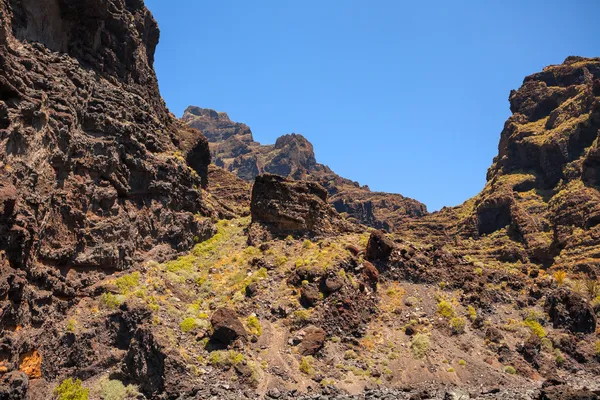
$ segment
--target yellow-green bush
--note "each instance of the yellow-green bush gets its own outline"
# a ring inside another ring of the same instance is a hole
[[[107,292],[108,293],[103,293],[100,297],[100,303],[101,307],[112,310],[112,309],[116,309],[120,306],[122,302],[120,298],[119,297]]]
[[[218,350],[210,353],[208,360],[213,366],[222,368],[226,367],[235,366],[243,362],[244,360],[244,355],[240,353],[233,350],[226,351],[224,350]]]
[[[415,359],[420,359],[426,356],[430,349],[430,342],[429,337],[421,333],[417,333],[411,341],[410,348]]]
[[[254,335],[261,336],[263,331],[262,332],[262,327],[260,322],[257,316],[252,315],[248,317],[246,322],[247,326],[249,332]]]
[[[531,318],[528,318],[522,323],[530,329],[533,334],[541,338],[543,338],[547,336],[546,332],[541,324],[536,320]]]
[[[180,328],[182,332],[186,333],[190,332],[194,330],[198,327],[198,322],[195,318],[191,317],[188,317],[183,320],[180,324]]]
[[[307,357],[302,357],[299,367],[300,371],[304,373],[304,374],[311,375],[314,373],[314,369],[313,365],[314,359],[312,356],[305,356]]]
[[[438,312],[442,317],[447,318],[451,318],[455,316],[455,312],[453,307],[451,303],[445,300],[441,300],[438,304],[437,306]]]
[[[464,318],[460,317],[455,317],[450,319],[449,324],[449,325],[451,329],[454,334],[459,334],[464,333],[466,324],[466,320]]]
[[[141,275],[138,271],[128,275],[125,275],[117,279],[115,283],[118,288],[122,294],[126,294],[132,291],[132,289],[138,286],[140,282]]]
[[[78,379],[74,380],[71,378],[69,378],[64,381],[54,390],[54,394],[57,396],[57,400],[89,400],[89,389],[83,388],[82,385],[82,381]]]

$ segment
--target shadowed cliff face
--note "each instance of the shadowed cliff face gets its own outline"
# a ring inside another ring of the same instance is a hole
[[[206,177],[210,157],[206,140],[198,132],[184,126],[170,114],[160,96],[152,65],[159,34],[156,22],[141,1],[127,0],[1,0],[2,25],[0,32],[0,201],[0,248],[11,267],[25,271],[25,278],[38,287],[69,298],[107,273],[128,268],[143,257],[161,258],[191,248],[194,238],[209,238],[213,229],[199,189]],[[18,316],[6,310],[1,323],[18,324],[43,322],[43,313],[19,312]],[[184,163],[185,149],[193,149],[196,156],[193,171]]]
[[[279,137],[274,145],[262,145],[254,140],[250,128],[244,124],[231,121],[227,114],[191,106],[185,111],[182,121],[205,134],[210,143],[211,153],[215,164],[245,180],[251,182],[260,174],[268,173],[300,180],[306,180],[318,182],[326,188],[329,194],[328,200],[339,213],[343,213],[350,219],[368,226],[391,231],[404,219],[411,217],[419,217],[427,214],[426,206],[415,200],[400,195],[377,192],[371,192],[369,188],[335,174],[330,168],[316,161],[313,146],[304,136],[297,134],[290,134]]]

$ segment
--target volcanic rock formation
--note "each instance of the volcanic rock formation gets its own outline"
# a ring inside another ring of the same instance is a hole
[[[150,258],[161,259],[189,249],[195,240],[207,240],[215,231],[201,193],[210,159],[207,141],[200,133],[182,124],[170,114],[161,98],[152,65],[159,34],[156,22],[141,1],[106,0],[1,0],[0,5],[0,193],[0,305],[0,363],[10,370],[20,368],[32,378],[56,376],[49,372],[61,364],[52,365],[50,353],[72,345],[72,341],[49,343],[60,335],[48,335],[55,320],[77,301],[77,297],[91,293],[85,290],[106,276]],[[186,149],[196,155],[190,166],[185,163]],[[15,375],[13,381],[25,385],[26,381]],[[87,358],[72,356],[83,363]],[[46,351],[37,353],[41,345]]]
[[[477,257],[482,261],[503,262],[532,262],[547,267],[565,268],[594,277],[600,276],[598,252],[600,248],[600,194],[597,181],[600,119],[600,58],[568,57],[562,65],[549,66],[541,72],[527,77],[519,90],[511,92],[509,101],[513,115],[506,121],[499,145],[499,152],[488,172],[488,182],[480,194],[459,207],[448,208],[418,221],[410,221],[402,229],[421,238],[437,238],[439,243],[454,241],[461,252]],[[465,241],[461,238],[476,238],[475,242]]]

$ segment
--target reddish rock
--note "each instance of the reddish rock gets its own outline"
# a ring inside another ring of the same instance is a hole
[[[394,247],[394,243],[386,236],[384,232],[380,231],[374,231],[371,235],[368,242],[366,252],[366,258],[371,261],[383,261],[387,260],[390,256]]]
[[[230,309],[220,308],[211,316],[211,322],[213,329],[213,333],[212,338],[225,345],[229,345],[238,338],[243,339],[247,338],[247,333],[236,312]]]
[[[302,337],[301,341],[298,347],[298,352],[303,356],[315,355],[320,349],[324,346],[326,338],[326,331],[318,327],[311,325],[302,330],[300,334]]]
[[[310,236],[329,235],[353,229],[349,224],[343,221],[335,211],[326,203],[327,195],[326,190],[318,184],[312,182],[296,181],[289,180],[276,175],[262,175],[257,177],[252,191],[251,212],[253,224],[265,227],[272,235],[283,237],[290,235]]]

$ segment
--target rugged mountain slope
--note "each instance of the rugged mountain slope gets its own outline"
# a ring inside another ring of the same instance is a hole
[[[437,236],[439,242],[456,241],[459,251],[482,261],[516,263],[532,263],[596,277],[600,275],[600,195],[597,177],[599,169],[598,165],[600,118],[600,59],[589,59],[570,57],[561,65],[550,66],[526,78],[522,87],[510,95],[510,103],[513,114],[507,121],[501,135],[499,153],[488,172],[488,183],[480,194],[459,207],[447,209],[418,221],[409,223],[407,228],[423,240]]]
[[[199,130],[207,137],[215,164],[245,180],[252,182],[259,174],[266,173],[274,174],[299,180],[311,180],[322,184],[329,192],[329,200],[335,207],[338,212],[343,213],[353,220],[378,229],[392,230],[406,217],[419,217],[428,213],[424,204],[400,195],[377,192],[371,192],[368,187],[360,185],[336,174],[327,166],[317,163],[312,144],[300,134],[292,134],[281,136],[274,145],[262,145],[254,140],[250,128],[244,124],[231,121],[227,114],[191,106],[185,112],[181,120],[190,126]]]

